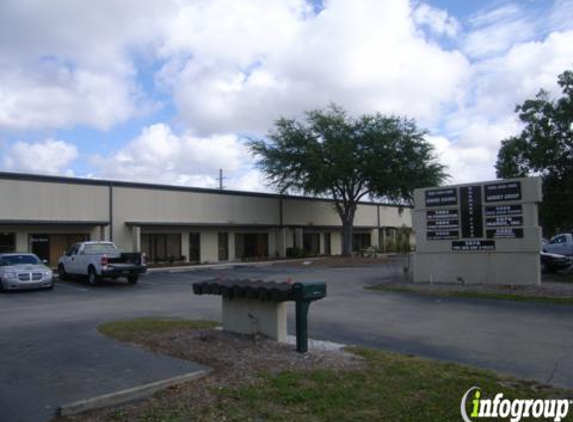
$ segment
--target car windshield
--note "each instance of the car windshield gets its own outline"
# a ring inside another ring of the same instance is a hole
[[[115,253],[118,251],[114,244],[110,243],[97,243],[95,244],[87,244],[84,248],[84,253],[87,254],[94,254],[111,253]]]
[[[0,257],[0,266],[28,265],[32,264],[33,265],[41,264],[40,260],[34,255],[26,254],[22,254],[20,255],[7,255]]]

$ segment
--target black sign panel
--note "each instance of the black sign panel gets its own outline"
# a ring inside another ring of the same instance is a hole
[[[521,204],[517,205],[509,205],[487,206],[485,208],[485,217],[494,216],[505,216],[518,215],[522,215],[523,211]]]
[[[508,239],[523,238],[523,228],[499,228],[495,229],[490,229],[486,230],[486,237],[489,239],[499,239],[503,238]]]
[[[430,221],[427,222],[427,230],[435,230],[454,229],[458,229],[459,227],[459,221],[456,217],[456,219],[445,219]]]
[[[485,194],[485,202],[495,202],[510,201],[521,200],[522,197],[521,192],[521,186],[520,182],[501,182],[503,183],[489,184],[484,186]]]
[[[426,211],[426,219],[428,222],[433,220],[458,218],[458,210],[456,209],[451,209],[449,210],[430,210]]]
[[[452,241],[452,251],[491,251],[495,250],[495,241],[491,240],[471,240],[467,241]]]
[[[459,231],[457,230],[429,230],[426,232],[427,238],[427,240],[448,240],[459,239]]]
[[[523,216],[502,216],[500,217],[486,217],[486,228],[495,227],[504,227],[523,226]]]
[[[425,191],[425,203],[427,207],[443,206],[458,205],[457,192],[455,188],[442,188],[438,189],[429,190]]]
[[[483,238],[483,224],[481,204],[482,204],[481,187],[477,184],[476,186],[462,187],[460,189],[460,200],[461,204],[460,208],[461,212],[461,232],[462,238]]]

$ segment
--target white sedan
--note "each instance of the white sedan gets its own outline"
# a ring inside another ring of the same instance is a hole
[[[7,253],[5,254],[0,254],[0,290],[40,289],[52,289],[54,286],[54,282],[52,270],[45,265],[36,255],[27,253]]]

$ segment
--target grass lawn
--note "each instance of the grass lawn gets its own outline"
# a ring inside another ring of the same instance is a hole
[[[341,422],[347,421],[434,422],[460,421],[460,399],[471,386],[481,387],[482,398],[491,398],[498,393],[503,393],[506,398],[534,399],[539,398],[573,398],[573,392],[518,380],[480,369],[369,349],[351,347],[348,351],[362,357],[366,363],[357,370],[288,370],[276,374],[258,373],[254,382],[244,383],[235,381],[216,387],[203,387],[206,391],[198,396],[185,392],[185,387],[157,394],[151,401],[141,402],[91,416],[93,420],[124,422],[250,421],[308,421]],[[102,333],[124,341],[131,341],[139,336],[182,328],[207,328],[217,324],[206,321],[194,321],[139,319],[105,324],[99,327]],[[562,420],[573,421],[573,408],[568,417]],[[64,420],[88,420],[78,417]],[[201,387],[202,380],[194,381]],[[258,353],[254,344],[253,353]],[[488,417],[487,421],[497,420]]]
[[[566,305],[573,305],[573,297],[541,296],[535,296],[521,295],[518,293],[498,293],[490,292],[468,291],[447,291],[441,290],[429,291],[416,289],[415,286],[410,287],[377,285],[365,287],[367,290],[371,290],[383,292],[416,294],[421,295],[436,297],[467,298],[505,300],[523,302],[529,302],[548,303]]]

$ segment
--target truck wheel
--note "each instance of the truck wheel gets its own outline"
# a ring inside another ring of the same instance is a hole
[[[138,278],[140,278],[136,275],[134,276],[128,276],[128,278],[127,278],[129,283],[132,284],[136,284],[138,282]]]
[[[98,278],[94,268],[92,267],[91,266],[88,270],[88,280],[89,284],[93,286],[97,285],[98,281]]]
[[[69,275],[67,274],[63,265],[64,264],[60,264],[58,267],[58,271],[59,279],[62,281],[66,281],[69,279]]]

